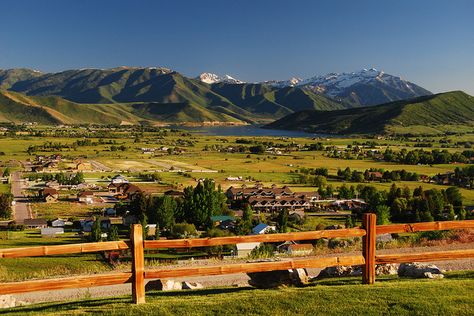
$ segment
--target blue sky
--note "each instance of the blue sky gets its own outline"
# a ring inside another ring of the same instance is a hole
[[[410,80],[434,92],[460,89],[474,95],[474,0],[426,1],[385,0],[331,1],[267,1],[261,0],[217,1],[137,1],[85,0],[75,1],[53,0],[3,0],[0,15],[0,68],[28,67],[45,71],[57,71],[74,68],[108,68],[122,65],[137,66],[166,66],[189,76],[195,76],[204,71],[230,75],[246,81],[285,79],[294,76],[305,78],[330,72],[342,72],[374,67]]]

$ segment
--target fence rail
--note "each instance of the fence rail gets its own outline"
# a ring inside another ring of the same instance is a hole
[[[242,236],[169,240],[143,241],[142,226],[137,224],[132,226],[131,237],[130,241],[119,241],[19,248],[0,249],[0,263],[2,258],[13,258],[94,252],[132,249],[132,271],[83,276],[16,282],[0,283],[0,294],[6,294],[76,288],[132,283],[132,297],[135,304],[145,303],[145,279],[190,276],[219,275],[225,274],[258,272],[313,267],[321,267],[348,265],[363,265],[363,283],[372,285],[375,281],[375,264],[398,263],[417,261],[423,262],[467,258],[474,258],[474,249],[417,253],[376,255],[376,234],[405,233],[439,230],[474,228],[474,220],[385,225],[376,226],[376,214],[364,214],[362,228],[356,228],[305,232]],[[362,255],[354,256],[338,256],[319,258],[311,257],[276,261],[252,262],[211,266],[157,269],[151,269],[145,270],[144,261],[144,250],[162,248],[182,248],[203,247],[252,242],[275,242],[301,240],[311,240],[337,237],[363,237]]]

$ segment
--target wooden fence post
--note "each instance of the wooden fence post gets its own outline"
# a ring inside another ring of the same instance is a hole
[[[363,268],[363,284],[373,284],[375,281],[375,263],[376,241],[376,215],[372,213],[364,213],[363,216],[363,227],[366,231],[366,234],[363,238],[363,255],[365,259],[365,264]]]
[[[144,268],[144,252],[143,229],[140,224],[133,224],[131,232],[132,261],[132,295],[133,303],[138,304],[145,303],[145,291]]]

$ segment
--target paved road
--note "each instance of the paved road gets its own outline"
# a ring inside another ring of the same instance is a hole
[[[21,177],[21,172],[16,172],[12,174],[12,180],[11,191],[14,197],[15,204],[14,209],[14,217],[17,224],[22,224],[24,221],[24,219],[31,218],[30,208],[29,207],[27,198],[23,195],[24,181]]]

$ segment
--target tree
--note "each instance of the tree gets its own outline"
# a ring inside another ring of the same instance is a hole
[[[453,208],[458,211],[462,208],[463,204],[463,198],[461,193],[458,187],[449,187],[445,192],[448,203],[452,204]]]
[[[12,215],[12,208],[13,196],[9,193],[0,193],[0,218],[5,219],[10,219]]]
[[[174,238],[189,238],[196,237],[197,235],[197,231],[194,225],[193,224],[183,223],[177,223],[172,226],[171,231],[171,236]]]
[[[118,229],[116,225],[112,225],[110,229],[109,233],[107,237],[107,240],[112,241],[116,241],[120,240],[118,232]]]
[[[451,220],[449,221],[455,220],[456,217],[454,209],[452,205],[450,203],[447,207],[447,220]]]
[[[264,145],[260,144],[258,145],[249,147],[249,151],[253,154],[261,154],[265,152],[266,148]]]
[[[10,170],[8,167],[4,169],[3,173],[3,177],[9,177],[11,173],[10,174]]]
[[[277,218],[277,230],[282,233],[286,233],[287,229],[288,219],[288,210],[285,208],[281,210],[280,211]]]
[[[97,242],[102,240],[102,233],[100,219],[95,219],[91,230],[90,238],[92,242]]]
[[[191,186],[184,189],[183,204],[184,218],[199,227],[207,228],[211,228],[212,226],[211,216],[221,214],[225,211],[227,198],[219,185],[216,190],[214,180],[206,179],[203,181],[198,183],[194,190]]]
[[[390,223],[390,208],[386,205],[378,205],[376,209],[377,221],[377,225],[385,225]]]
[[[175,220],[175,213],[177,206],[176,200],[167,195],[165,195],[155,199],[155,209],[151,212],[150,217],[151,221],[157,224],[161,227],[167,229],[171,228]]]

